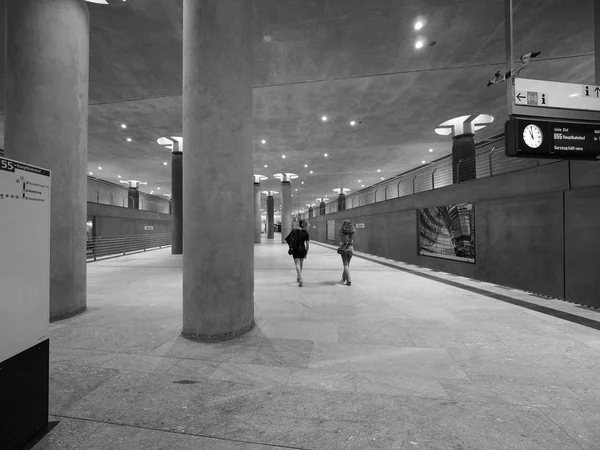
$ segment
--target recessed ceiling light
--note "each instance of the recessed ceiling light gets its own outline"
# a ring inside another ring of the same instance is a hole
[[[313,174],[313,171],[311,169],[310,174]]]
[[[102,167],[100,166],[98,166],[98,170],[102,170]]]
[[[169,164],[167,162],[163,162],[163,166],[164,164],[165,166]]]
[[[157,187],[157,190],[160,190],[160,187]]]
[[[361,180],[358,180],[359,183],[361,183]]]
[[[414,27],[414,29],[418,31],[419,30],[423,28],[423,22],[419,20],[420,21],[415,22]]]
[[[429,152],[433,152],[433,149],[429,149]]]
[[[324,157],[328,157],[328,153],[326,153],[325,152]]]
[[[261,142],[262,144],[266,144],[266,140],[263,139]]]
[[[378,173],[381,172],[381,169],[378,169],[377,171]]]
[[[293,194],[290,195],[293,197]]]
[[[306,164],[303,166],[306,168],[309,166]]]
[[[423,159],[422,164],[425,164],[427,162],[424,160]]]
[[[128,128],[127,127],[127,125],[125,124],[121,124],[121,128],[124,129]]]
[[[282,158],[284,159],[287,157],[284,155],[282,155]]]
[[[304,183],[302,180],[301,184],[305,184]]]
[[[153,190],[151,190],[150,194],[153,194]]]
[[[265,165],[263,166],[266,168],[269,166]]]
[[[417,42],[416,40],[415,47],[416,49],[420,49],[424,46],[424,42],[422,40],[418,40]]]
[[[351,126],[355,126],[356,124],[356,122],[355,121],[351,121],[350,124]]]
[[[322,116],[321,120],[325,122],[329,119],[328,118],[327,116]]]
[[[384,177],[381,177],[381,180],[384,180]]]
[[[128,141],[126,142],[130,142],[133,140],[130,138],[125,139]]]
[[[363,185],[360,186],[363,187],[364,187],[364,183]]]
[[[298,190],[299,189],[295,189],[296,193]]]
[[[118,174],[118,178],[121,178],[120,174],[119,176]]]
[[[93,175],[93,172],[89,172],[89,175]]]

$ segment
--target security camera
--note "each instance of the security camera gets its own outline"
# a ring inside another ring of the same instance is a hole
[[[505,75],[504,75],[499,71],[497,71],[494,75],[488,82],[486,86],[488,87],[494,84],[499,83],[505,81]]]
[[[531,52],[521,55],[520,59],[523,64],[528,64],[531,59],[536,57],[540,55],[542,53],[539,51],[535,52]]]

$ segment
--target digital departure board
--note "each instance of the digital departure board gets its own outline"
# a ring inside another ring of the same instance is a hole
[[[506,137],[506,147],[505,152],[507,156],[554,159],[569,159],[600,160],[600,123],[576,121],[558,121],[554,119],[542,120],[544,119],[512,116],[506,123],[505,127]]]

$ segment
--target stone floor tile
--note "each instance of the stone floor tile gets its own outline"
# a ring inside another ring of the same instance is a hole
[[[356,389],[354,375],[350,373],[341,373],[311,369],[298,369],[293,371],[288,382],[288,387],[291,389],[298,388],[334,391],[338,390],[354,392]]]
[[[106,362],[101,366],[108,368],[131,371],[154,373],[164,373],[168,371],[178,362],[178,358],[144,355],[120,354]]]
[[[49,409],[51,414],[61,414],[72,405],[109,380],[119,373],[117,370],[101,368],[74,365],[52,364],[50,367],[50,380]]]
[[[416,376],[399,376],[395,374],[359,373],[354,374],[357,392],[367,394],[377,394],[401,396],[406,396],[443,399],[450,399],[438,380]]]
[[[81,446],[89,437],[97,433],[108,425],[91,421],[63,417],[49,416],[49,422],[58,422],[58,424],[35,445],[31,450],[74,450],[82,447]]]
[[[173,377],[179,377],[183,380],[202,380],[209,379],[210,375],[215,371],[220,362],[214,361],[207,361],[188,359],[181,359],[166,372]]]
[[[255,363],[265,365],[289,367],[304,368],[308,366],[309,357],[313,346],[312,342],[306,340],[286,339],[268,338],[270,339],[264,339],[260,348],[256,354]]]
[[[558,408],[550,407],[545,407],[540,410],[566,432],[575,441],[585,450],[596,450],[600,448],[600,429],[597,425],[600,424],[600,412],[596,411],[590,411],[583,408],[572,410],[562,410]]]
[[[53,363],[68,364],[98,367],[102,366],[105,363],[116,357],[118,353],[101,352],[69,348],[67,347],[60,347],[52,350],[50,354],[50,362]]]
[[[323,322],[299,320],[280,319],[282,320],[268,320],[261,330],[261,334],[269,338],[292,339],[314,341],[337,342],[338,338],[337,326],[337,322]]]
[[[211,380],[229,381],[237,383],[269,385],[284,385],[288,382],[292,370],[291,368],[252,364],[221,363],[210,376]]]
[[[419,376],[432,379],[441,378],[469,379],[465,373],[444,349],[381,346],[333,343],[315,342],[313,348],[309,362],[309,368],[356,372],[373,373],[407,376]]]
[[[345,320],[339,322],[338,329],[338,342],[343,343],[366,344],[407,347],[411,347],[415,346],[413,341],[402,326],[404,321],[400,320],[381,318],[383,319],[367,318],[354,318]]]

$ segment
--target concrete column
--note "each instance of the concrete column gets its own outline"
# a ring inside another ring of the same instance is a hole
[[[261,213],[260,209],[261,204],[261,200],[260,183],[255,182],[254,185],[254,243],[261,243]]]
[[[129,187],[128,192],[128,208],[133,209],[139,209],[139,191],[137,187]]]
[[[319,205],[319,214],[321,215],[325,215],[326,213],[326,203],[322,201],[321,201]]]
[[[171,171],[171,183],[172,187],[171,192],[171,224],[172,244],[171,249],[173,255],[179,255],[183,253],[183,165],[183,155],[182,151],[173,150],[172,154]]]
[[[309,218],[313,218],[314,210],[312,206],[310,208],[309,206],[308,212],[308,216]]]
[[[251,186],[252,170],[253,59],[251,25],[253,21],[251,2],[235,0],[183,0],[183,139],[186,149],[186,160],[183,169],[183,335],[192,340],[217,341],[235,338],[254,327],[254,298],[253,200]]]
[[[595,62],[595,84],[600,86],[600,0],[594,0],[594,40]]]
[[[477,178],[476,177],[475,144],[474,135],[473,133],[465,133],[453,137],[452,154],[453,183],[457,183]]]
[[[281,243],[286,243],[285,238],[291,231],[292,222],[291,209],[292,209],[291,202],[291,183],[288,181],[282,181],[281,186]]]
[[[338,196],[338,211],[342,211],[345,210],[345,201],[346,197],[344,193],[340,193]]]
[[[274,198],[271,192],[267,198],[267,239],[274,239]]]
[[[6,0],[6,21],[5,126],[4,133],[6,157],[52,170],[50,272],[50,319],[54,320],[78,314],[86,309],[86,283],[87,141],[89,60],[89,12],[83,0],[56,0],[51,2],[36,0]]]

